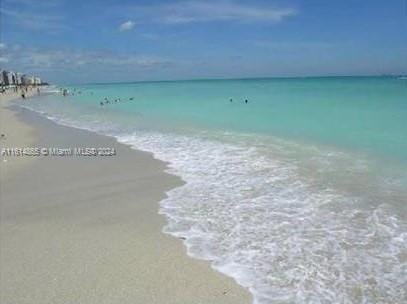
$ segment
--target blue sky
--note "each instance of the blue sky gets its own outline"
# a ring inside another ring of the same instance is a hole
[[[407,74],[407,0],[261,0],[245,1],[233,0],[151,1],[109,0],[1,0],[0,67],[37,74],[52,82],[98,82],[206,78],[220,78],[284,76]]]

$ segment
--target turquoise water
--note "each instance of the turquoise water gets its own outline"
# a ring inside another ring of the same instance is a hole
[[[59,123],[110,135],[135,148],[152,152],[158,158],[170,162],[169,171],[182,177],[186,184],[169,192],[168,198],[161,202],[160,212],[167,216],[168,222],[164,232],[184,238],[190,256],[210,260],[214,268],[236,279],[238,283],[250,289],[256,303],[404,303],[407,299],[407,171],[407,79],[392,77],[331,77],[327,78],[300,78],[150,82],[77,86],[70,87],[71,96],[65,97],[55,94],[31,100],[23,105]]]
[[[395,78],[338,78],[222,80],[140,83],[77,87],[84,92],[74,100],[98,107],[98,100],[135,97],[134,102],[123,102],[108,109],[112,111],[143,114],[143,123],[159,124],[163,127],[173,127],[175,123],[181,127],[207,128],[243,132],[250,132],[283,137],[302,141],[336,146],[345,149],[352,149],[380,154],[407,160],[407,81]],[[244,102],[246,98],[249,102],[246,106]],[[88,95],[91,90],[95,95]]]

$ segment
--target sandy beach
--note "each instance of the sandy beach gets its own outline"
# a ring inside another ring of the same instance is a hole
[[[159,201],[165,197],[165,191],[182,184],[180,179],[164,172],[166,164],[153,158],[150,154],[130,149],[111,138],[76,129],[60,126],[31,112],[10,108],[10,100],[16,96],[1,96],[1,133],[6,135],[1,141],[1,147],[45,147],[72,148],[77,147],[116,148],[116,156],[94,157],[75,156],[69,157],[48,156],[30,157],[1,157],[1,168],[0,275],[0,302],[9,304],[40,303],[98,303],[167,303],[181,304],[208,303],[251,303],[251,295],[232,280],[210,268],[210,263],[189,258],[181,240],[162,233],[162,229],[166,222],[164,217],[158,214]],[[30,102],[19,100],[15,102]]]
[[[1,107],[0,120],[0,133],[3,135],[0,140],[0,147],[28,147],[35,143],[36,136],[36,132],[33,127],[23,123],[17,119],[15,112],[9,109],[9,107],[13,100],[19,99],[20,96],[16,93],[12,92],[7,92],[9,93],[0,94]],[[3,179],[10,176],[23,165],[31,161],[29,158],[18,158],[6,159],[2,158],[0,164],[1,171],[0,174],[0,181],[3,181]],[[27,91],[27,98],[35,95],[34,91]]]

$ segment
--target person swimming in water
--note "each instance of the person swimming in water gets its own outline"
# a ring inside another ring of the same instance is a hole
[[[102,106],[105,104],[101,101],[100,104]]]
[[[231,97],[229,101],[232,102],[233,102],[233,99]]]
[[[248,102],[247,98],[245,101],[246,105]]]

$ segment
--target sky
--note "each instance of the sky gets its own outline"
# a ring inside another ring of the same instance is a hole
[[[190,0],[186,1],[142,0],[0,0],[0,68],[38,75],[52,83],[78,83],[209,78],[229,78],[400,74],[407,74],[407,0],[217,0]]]

